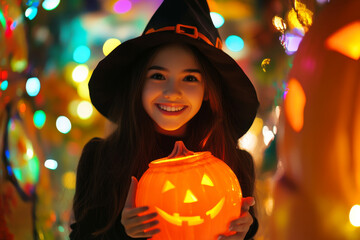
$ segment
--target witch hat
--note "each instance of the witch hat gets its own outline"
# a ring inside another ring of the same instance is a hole
[[[164,0],[150,20],[141,36],[127,41],[121,44],[102,60],[99,62],[92,75],[89,84],[90,97],[93,104],[100,113],[112,121],[117,120],[108,112],[111,108],[112,104],[119,104],[114,101],[116,94],[122,94],[119,88],[127,85],[126,82],[131,80],[126,78],[120,78],[117,76],[127,76],[129,71],[134,63],[143,53],[152,48],[162,45],[172,43],[179,43],[188,44],[198,49],[220,74],[223,93],[222,95],[227,97],[222,102],[226,109],[231,109],[229,118],[232,119],[239,137],[243,135],[250,127],[255,117],[259,104],[255,90],[250,80],[233,58],[221,50],[222,46],[222,42],[218,31],[213,24],[211,19],[208,5],[206,0]]]

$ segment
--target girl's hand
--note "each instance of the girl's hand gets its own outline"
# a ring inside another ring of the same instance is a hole
[[[233,235],[229,236],[220,235],[217,240],[243,240],[245,237],[250,227],[253,222],[253,218],[249,212],[250,207],[254,205],[255,201],[253,197],[247,197],[242,199],[242,203],[241,214],[239,218],[232,221],[230,224],[229,230],[237,232]]]
[[[142,213],[148,210],[148,207],[135,207],[135,199],[138,181],[135,177],[132,176],[131,183],[125,204],[122,213],[121,222],[125,229],[127,235],[133,238],[149,238],[161,231],[158,229],[154,229],[147,231],[146,230],[153,227],[158,224],[158,220],[149,221],[158,215],[156,212],[145,215],[138,216]]]

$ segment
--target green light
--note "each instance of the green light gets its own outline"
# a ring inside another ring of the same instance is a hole
[[[7,89],[8,85],[8,81],[6,80],[4,81],[0,84],[0,89],[4,91]]]
[[[1,9],[0,10],[0,22],[4,29],[6,28],[6,20]]]
[[[62,232],[62,234],[65,230],[63,226],[58,226],[59,233],[60,232]]]
[[[60,4],[60,0],[44,0],[42,4],[42,6],[45,10],[50,11],[54,9]]]
[[[43,110],[39,110],[35,112],[33,118],[34,125],[39,129],[41,129],[44,125],[46,121],[46,115]]]
[[[39,181],[40,167],[39,160],[37,156],[34,156],[33,158],[28,161],[28,167],[30,175],[29,178],[31,178],[31,183],[35,184],[36,183]]]

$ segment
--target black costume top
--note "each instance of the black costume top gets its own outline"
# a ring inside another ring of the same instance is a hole
[[[127,235],[123,226],[121,223],[121,213],[113,226],[104,234],[100,235],[102,236],[93,237],[91,233],[92,233],[104,226],[105,226],[106,222],[101,217],[94,213],[90,211],[84,219],[80,222],[75,219],[75,222],[70,225],[71,229],[70,238],[72,240],[127,240],[134,239],[139,240],[145,238],[132,238]],[[96,150],[98,145],[102,140],[98,138],[94,138],[86,144],[84,148],[78,165],[77,176],[76,191],[81,194],[81,187],[87,180],[91,178],[90,174],[93,166],[93,162]],[[251,206],[250,212],[253,217],[254,221],[249,230],[245,238],[246,239],[251,239],[256,234],[258,227],[258,222],[254,214],[254,210]],[[174,145],[175,141],[179,140],[178,138],[163,136],[165,141],[160,141],[165,144],[164,149],[169,149],[170,153]],[[250,156],[246,151],[238,150],[243,152],[246,156]],[[241,180],[238,175],[239,181],[241,185]],[[244,197],[248,196],[243,192]],[[233,170],[237,176],[237,172]],[[103,193],[99,193],[100,195]]]

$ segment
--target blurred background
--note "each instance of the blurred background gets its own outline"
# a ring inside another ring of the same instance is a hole
[[[76,167],[84,144],[95,136],[105,137],[111,129],[111,124],[91,106],[87,86],[90,76],[97,63],[122,42],[140,35],[148,20],[163,0],[0,0],[0,185],[0,239],[68,239],[72,200],[75,189]],[[248,133],[239,140],[239,146],[248,150],[254,157],[257,175],[256,197],[260,226],[256,239],[269,239],[269,229],[274,207],[273,188],[281,168],[276,151],[276,137],[278,132],[281,107],[288,89],[287,76],[292,67],[300,42],[307,33],[318,13],[330,3],[326,0],[208,0],[214,25],[218,28],[223,39],[223,49],[237,61],[251,79],[257,91],[261,105],[257,117]],[[360,239],[358,207],[349,215],[350,208],[344,210],[348,239]]]

